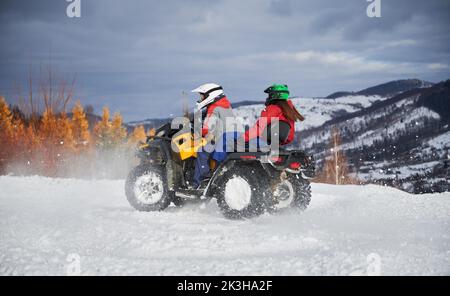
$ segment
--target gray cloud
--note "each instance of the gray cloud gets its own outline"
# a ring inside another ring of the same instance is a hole
[[[290,16],[292,12],[291,3],[291,1],[289,0],[272,0],[270,3],[269,8],[269,12],[275,14],[275,15],[286,16]]]
[[[167,115],[180,112],[183,98],[180,92],[189,90],[204,82],[214,81],[222,84],[232,101],[261,98],[265,87],[272,82],[286,82],[291,88],[293,93],[299,95],[325,95],[336,90],[347,89],[354,90],[392,79],[416,77],[433,81],[443,80],[450,76],[449,2],[445,0],[418,1],[414,0],[382,0],[382,18],[376,19],[368,18],[365,13],[368,2],[361,0],[338,1],[324,0],[291,1],[287,0],[157,1],[82,0],[82,18],[70,19],[65,16],[66,1],[62,0],[29,1],[21,0],[1,0],[0,5],[0,34],[2,41],[0,48],[0,93],[12,99],[14,82],[24,82],[30,63],[36,72],[40,64],[47,64],[51,55],[52,65],[67,77],[76,72],[77,78],[76,93],[83,103],[92,103],[98,111],[104,103],[122,112],[128,120]]]

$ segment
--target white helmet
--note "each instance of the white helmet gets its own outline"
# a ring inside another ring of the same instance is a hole
[[[203,100],[200,99],[197,103],[197,110],[200,110],[206,106],[210,104],[219,96],[224,94],[223,89],[220,85],[213,83],[206,83],[192,90],[191,92],[196,93],[198,93],[204,95],[204,96]]]

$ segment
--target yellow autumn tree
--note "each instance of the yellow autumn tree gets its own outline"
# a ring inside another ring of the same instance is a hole
[[[9,159],[10,155],[13,150],[13,144],[12,142],[14,134],[13,123],[12,124],[13,117],[8,105],[5,100],[4,97],[0,97],[0,173],[2,172],[6,165]]]
[[[74,141],[73,139],[71,122],[65,113],[63,113],[58,116],[54,114],[51,108],[47,108],[44,112],[39,129],[39,137],[42,144],[41,151],[43,155],[44,167],[44,174],[54,176],[57,172],[59,166],[63,164],[74,150]]]
[[[0,133],[2,137],[1,140],[5,139],[3,137],[11,137],[13,133],[13,126],[12,124],[13,116],[10,110],[8,105],[5,100],[4,97],[0,97]]]
[[[63,149],[65,149],[64,154],[66,154],[74,151],[75,145],[72,129],[72,124],[66,113],[61,113],[57,118],[57,140]]]
[[[149,131],[148,129],[147,136],[151,137],[156,135],[156,131],[155,128],[151,128]]]
[[[16,151],[19,152],[19,150],[31,148],[26,145],[27,141],[29,140],[24,138],[25,134],[26,134],[27,128],[23,122],[20,118],[14,118],[13,116],[12,123],[12,142],[15,147],[16,147]]]
[[[100,148],[107,148],[111,147],[112,143],[111,138],[111,132],[112,124],[110,121],[110,115],[108,107],[104,107],[103,110],[102,118],[95,126],[93,130],[94,137],[96,146]]]
[[[58,157],[59,157],[58,149],[60,144],[57,137],[57,125],[58,121],[56,117],[53,113],[52,109],[48,108],[44,111],[41,121],[40,120],[38,135],[39,133],[39,139],[42,144],[42,148],[40,152],[41,156],[42,169],[43,169],[42,173],[49,176],[53,176],[56,174]]]
[[[120,145],[124,143],[125,143],[127,135],[127,131],[125,127],[123,125],[123,121],[122,117],[119,113],[115,113],[112,121],[111,132],[111,137],[113,145]]]
[[[72,130],[75,148],[80,151],[82,150],[84,151],[88,149],[91,142],[91,136],[89,130],[89,124],[86,118],[86,115],[82,106],[79,100],[75,105],[72,111]]]
[[[28,172],[29,173],[40,173],[39,164],[42,160],[42,147],[40,144],[39,138],[35,130],[31,124],[27,126],[19,119],[14,119],[14,126],[15,134],[14,143],[16,151],[15,160],[22,165],[23,168],[26,168],[26,171],[22,171],[22,173]]]
[[[128,140],[128,143],[131,145],[135,145],[139,143],[140,142],[145,142],[145,141],[147,137],[144,126],[140,125],[141,126],[136,126],[133,131]]]
[[[24,148],[26,155],[24,155],[28,158],[32,157],[33,153],[41,148],[40,147],[41,143],[37,134],[33,127],[33,126],[30,125],[27,127],[20,128],[20,132],[18,134],[18,138],[21,139],[22,144]],[[31,159],[27,159],[28,162]]]
[[[39,136],[43,142],[52,141],[53,141],[54,136],[52,135],[55,133],[57,121],[51,109],[46,109],[43,114],[40,124],[39,129]]]
[[[17,116],[12,112],[10,110],[4,99],[0,97],[0,172],[4,169],[8,163],[13,162],[26,165],[23,167],[31,167],[35,151],[39,149],[39,140],[32,125],[28,122],[28,127],[22,120],[21,116]]]

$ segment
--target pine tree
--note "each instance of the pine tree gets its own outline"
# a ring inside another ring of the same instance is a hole
[[[78,101],[74,107],[72,111],[72,129],[74,141],[75,146],[77,150],[87,150],[90,144],[91,140],[91,136],[89,130],[89,125],[87,120],[86,115],[80,102]]]

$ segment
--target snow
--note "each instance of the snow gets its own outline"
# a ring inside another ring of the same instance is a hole
[[[371,170],[367,173],[359,173],[357,176],[365,180],[377,179],[388,178],[386,177],[394,178],[398,177],[403,178],[416,174],[420,174],[431,173],[434,167],[441,163],[440,161],[431,161],[418,164],[410,165],[396,166],[392,163],[389,165],[385,162],[379,164],[373,165]],[[428,178],[426,179],[430,182]]]
[[[422,107],[411,110],[406,118],[400,117],[394,122],[389,124],[389,126],[365,133],[357,137],[359,143],[366,145],[372,145],[375,140],[380,141],[387,137],[394,135],[398,131],[407,130],[412,124],[417,125],[422,125],[425,120],[430,119],[435,119],[439,120],[440,118],[439,114],[427,108]],[[348,147],[355,145],[352,143],[342,147],[345,149],[350,148]]]
[[[420,96],[416,95],[418,96],[409,97],[405,99],[399,101],[395,103],[395,106],[399,108],[404,108],[408,106],[414,105],[419,98]]]
[[[371,146],[376,141],[381,141],[387,138],[392,138],[400,131],[411,130],[411,126],[422,126],[429,119],[439,120],[441,115],[425,107],[420,107],[410,110],[405,110],[402,112],[409,115],[404,117],[400,113],[395,121],[386,126],[382,125],[377,129],[368,131],[354,137],[354,141],[341,145],[341,148],[345,150],[363,146]],[[363,121],[367,121],[377,119],[382,116],[382,112],[377,114],[372,114],[359,117],[348,120],[346,124],[354,127]],[[323,141],[329,137],[329,133],[326,133],[322,136],[316,137]]]
[[[136,212],[126,201],[123,181],[100,180],[94,181],[84,180],[2,176],[0,182],[0,275],[64,275],[68,272],[78,271],[83,275],[317,275],[365,275],[371,270],[379,270],[381,275],[450,275],[450,193],[415,196],[392,188],[373,185],[363,186],[350,185],[340,186],[313,184],[311,205],[304,213],[266,214],[258,218],[238,221],[228,220],[222,216],[214,200],[203,205],[192,205],[181,208],[170,207],[165,212]]]
[[[443,148],[447,150],[450,149],[450,131],[447,131],[447,132],[438,136],[433,138],[427,142],[427,144],[436,149],[443,149]]]

